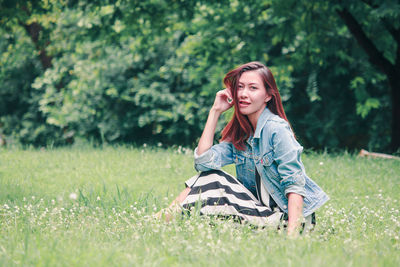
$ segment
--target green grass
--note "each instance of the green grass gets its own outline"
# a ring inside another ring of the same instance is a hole
[[[255,229],[249,226],[195,215],[188,218],[179,218],[171,223],[160,223],[147,216],[165,206],[184,188],[183,182],[194,174],[192,152],[175,149],[108,147],[102,149],[82,148],[39,150],[0,149],[0,266],[27,265],[52,266],[106,266],[110,265],[147,266],[259,266],[263,265],[294,266],[400,266],[400,216],[399,212],[400,190],[400,161],[358,158],[347,153],[336,155],[310,153],[302,156],[307,172],[330,196],[331,200],[317,212],[317,227],[311,234],[292,240],[283,233],[270,229]],[[233,165],[225,169],[234,174]]]

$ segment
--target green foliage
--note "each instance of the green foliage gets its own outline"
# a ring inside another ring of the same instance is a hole
[[[253,19],[255,14],[262,13],[256,4],[249,7],[243,3],[231,2],[232,8],[227,11],[223,4],[196,4],[188,15],[173,11],[176,6],[167,7],[159,3],[130,6],[130,3],[117,2],[114,6],[100,7],[96,4],[86,5],[77,11],[76,7],[63,9],[61,14],[55,15],[51,32],[51,43],[46,50],[53,54],[53,66],[33,82],[32,87],[45,93],[39,103],[40,109],[46,117],[46,123],[63,129],[65,138],[77,136],[96,138],[106,142],[121,141],[146,141],[191,144],[202,129],[206,115],[216,92],[223,86],[221,82],[223,75],[232,67],[253,58],[263,60],[272,46],[250,45],[253,39],[267,38],[268,30],[263,24],[269,16],[265,13],[255,25]],[[275,67],[276,72],[282,72],[277,76],[283,85],[290,84],[290,76],[284,74],[284,69]],[[247,27],[255,29],[247,32],[239,25],[232,27],[239,18]],[[145,12],[159,13],[162,20],[155,20]],[[210,28],[210,20],[214,20],[218,27]],[[121,12],[122,10],[132,10],[133,14]]]
[[[398,28],[399,9],[397,4],[393,1],[378,1],[352,1],[340,4],[330,1],[316,1],[273,1],[274,16],[282,18],[282,24],[277,25],[278,30],[275,37],[285,44],[282,52],[287,60],[283,64],[289,61],[294,67],[295,82],[292,93],[292,99],[289,103],[288,117],[292,120],[296,133],[306,146],[317,147],[342,147],[353,148],[366,146],[376,150],[388,148],[390,141],[390,124],[382,121],[390,121],[390,109],[391,103],[388,79],[378,68],[370,63],[368,56],[355,40],[336,12],[343,8],[348,8],[362,24],[365,31],[371,37],[380,51],[384,51],[385,56],[394,63],[395,57],[396,45],[385,25],[391,27]],[[383,24],[382,18],[386,19]],[[383,123],[377,125],[378,121]]]
[[[340,5],[324,1],[159,1],[66,1],[54,0],[49,1],[2,1],[0,48],[1,54],[0,97],[0,127],[7,136],[21,143],[38,145],[71,143],[82,138],[104,143],[119,142],[146,142],[193,145],[199,136],[216,92],[223,87],[222,78],[227,71],[244,62],[258,60],[270,67],[278,83],[286,111],[298,137],[305,146],[319,149],[340,147],[351,148],[367,147],[382,150],[388,146],[391,137],[379,138],[390,134],[390,100],[386,77],[375,70],[354,40],[336,12]],[[388,1],[374,9],[364,4],[349,3],[342,5],[352,10],[357,18],[362,19],[364,27],[373,35],[378,46],[390,60],[395,58],[395,46],[386,31],[375,20],[383,18],[397,27],[398,9],[394,2]],[[39,26],[36,38],[28,28],[35,23]],[[228,113],[220,122],[219,130],[230,117]],[[46,65],[42,55],[51,57],[51,65]]]
[[[37,54],[32,44],[22,28],[13,24],[12,29],[13,35],[0,28],[0,49],[1,53],[0,66],[0,131],[3,127],[3,133],[7,135],[11,136],[21,143],[38,144],[47,144],[47,142],[57,142],[62,143],[61,134],[56,128],[45,124],[45,119],[42,113],[40,112],[38,103],[43,97],[43,93],[32,89],[31,84],[37,76],[42,74],[41,66],[37,58]]]

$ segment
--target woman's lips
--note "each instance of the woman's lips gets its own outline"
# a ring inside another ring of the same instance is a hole
[[[250,103],[245,101],[239,101],[239,106],[240,108],[244,108],[250,105]]]

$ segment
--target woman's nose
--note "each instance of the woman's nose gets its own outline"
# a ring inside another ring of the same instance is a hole
[[[244,89],[243,87],[240,91],[239,89],[239,98],[246,98],[248,97],[247,93],[248,95],[248,91],[246,87]]]

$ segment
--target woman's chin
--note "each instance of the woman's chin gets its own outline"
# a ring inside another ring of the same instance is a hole
[[[247,107],[240,108],[239,106],[239,112],[244,115],[248,115],[252,113],[254,112]]]
[[[239,106],[239,109],[240,113],[245,114],[243,115],[247,115],[249,112],[248,106]]]

